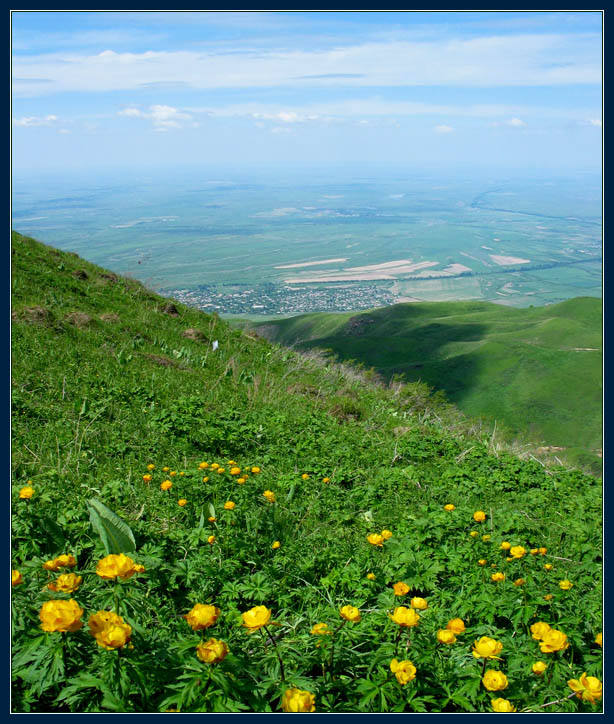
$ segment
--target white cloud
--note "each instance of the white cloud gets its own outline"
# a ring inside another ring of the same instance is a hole
[[[596,126],[601,128],[602,127],[602,123],[601,119],[590,119],[589,122],[591,125]]]
[[[165,105],[155,104],[149,107],[149,112],[144,112],[137,108],[131,107],[118,111],[118,115],[135,118],[146,118],[152,121],[154,126],[155,130],[167,130],[173,128],[182,128],[182,122],[188,121],[192,121],[192,116],[173,107]],[[198,124],[190,124],[194,127]]]
[[[13,92],[20,97],[70,91],[140,90],[148,83],[186,85],[199,89],[232,88],[351,86],[404,87],[442,85],[461,87],[552,86],[601,83],[601,34],[587,33],[577,35],[553,34],[500,35],[432,41],[394,40],[341,45],[329,49],[297,50],[274,48],[270,50],[226,49],[222,52],[208,51],[148,51],[140,53],[117,53],[109,49],[97,54],[61,52],[36,55],[16,55],[13,59]]]
[[[13,118],[12,121],[13,125],[26,127],[35,126],[50,125],[59,120],[59,118],[55,115],[46,115],[48,116],[40,117],[33,116],[18,118]]]
[[[453,127],[452,127],[448,125],[438,125],[434,127],[434,129],[437,133],[449,133],[453,131]]]
[[[525,122],[520,119],[516,118],[513,118],[509,120],[508,119],[507,124],[513,127],[521,127],[526,125]]]
[[[118,112],[118,115],[130,117],[141,117],[143,114],[138,108],[128,107]]]

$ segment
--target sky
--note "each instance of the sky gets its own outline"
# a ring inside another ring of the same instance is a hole
[[[14,173],[60,172],[254,164],[395,164],[410,168],[477,167],[569,173],[602,170],[602,14],[596,11],[504,12],[371,12],[349,11],[327,12],[134,12],[12,11],[12,164]]]

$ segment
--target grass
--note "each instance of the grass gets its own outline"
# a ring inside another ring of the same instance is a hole
[[[572,698],[568,680],[601,676],[601,651],[595,639],[601,630],[601,483],[579,470],[518,457],[489,430],[473,423],[421,383],[387,385],[373,373],[275,345],[208,315],[158,297],[133,280],[115,276],[75,256],[13,234],[13,458],[12,467],[13,667],[12,709],[16,712],[272,712],[288,706],[288,690],[309,692],[291,700],[320,712],[435,712],[492,711],[492,699],[505,697],[518,711],[599,711],[599,703]],[[146,570],[136,573],[129,562],[127,578],[100,578],[100,561],[121,551]],[[565,634],[568,647],[544,654],[530,627],[542,621]],[[416,597],[427,600],[417,626],[406,629],[390,617]],[[477,660],[472,654],[473,641],[487,635],[503,644],[500,660]],[[89,632],[99,610],[122,617],[121,630],[103,628],[107,648]],[[201,629],[185,617],[197,603],[217,607],[220,614]],[[228,646],[229,653],[212,665],[196,653],[212,637]],[[454,618],[462,618],[466,631],[450,644],[439,643],[436,633]],[[509,685],[494,693],[481,682],[487,667],[505,674]],[[250,636],[242,613],[264,606],[263,624]],[[65,618],[66,632],[46,614],[49,605],[74,608]],[[391,670],[392,661],[411,661],[416,675],[406,682]],[[525,554],[510,561],[501,544],[523,545]],[[367,536],[387,529],[393,534],[380,545],[368,543]],[[69,572],[81,577],[62,592],[59,574]],[[59,555],[74,555],[73,567],[57,569]],[[537,658],[548,664],[544,677],[530,670]],[[326,623],[333,635],[310,633],[316,623]],[[359,609],[347,622],[339,613],[346,605]],[[396,596],[391,585],[404,582],[408,593]],[[494,572],[506,574],[500,583],[490,579]],[[474,512],[484,511],[484,522],[476,522]]]

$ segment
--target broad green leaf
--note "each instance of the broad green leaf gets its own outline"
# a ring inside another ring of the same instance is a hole
[[[88,501],[88,507],[91,523],[94,530],[100,537],[107,553],[108,554],[114,554],[134,552],[136,549],[134,536],[129,526],[116,514],[95,497]]]

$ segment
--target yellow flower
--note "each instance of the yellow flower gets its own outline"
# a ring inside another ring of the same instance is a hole
[[[553,564],[547,563],[549,564],[545,564],[544,567],[545,570],[548,571],[552,570],[553,566]]]
[[[135,564],[134,569],[135,573],[141,573],[145,572],[145,568],[143,565],[139,564]]]
[[[226,471],[225,470],[223,467],[218,467],[215,473],[222,474]]]
[[[542,661],[538,661],[534,663],[533,662],[532,668],[531,666],[533,673],[534,673],[538,676],[542,676],[545,671],[548,665],[548,664]]]
[[[530,628],[532,635],[533,640],[542,640],[544,635],[551,630],[550,625],[544,622],[540,621],[533,624]]]
[[[173,485],[172,481],[168,480],[166,480],[161,483],[160,488],[161,490],[165,491],[169,490],[172,486]]]
[[[261,471],[261,469],[259,467],[255,466],[251,468],[251,473],[256,474],[260,473]]]
[[[232,466],[236,466],[237,465],[236,461],[232,460],[228,460],[228,465]]]
[[[491,538],[491,535],[489,534],[487,534],[482,536],[482,541],[485,542],[489,542]]]
[[[381,531],[381,535],[384,540],[387,540],[393,537],[393,533],[389,530],[385,529]]]
[[[327,623],[316,623],[311,630],[311,635],[332,635],[333,632],[329,629]]]
[[[88,621],[89,629],[90,634],[95,637],[105,629],[110,626],[124,623],[123,618],[122,618],[113,612],[107,611],[99,611],[95,614],[91,614]]]
[[[295,688],[292,688],[285,691],[282,697],[282,708],[285,713],[309,713],[315,711],[315,696],[309,692]]]
[[[98,576],[104,579],[113,579],[119,577],[123,580],[130,578],[135,572],[135,562],[129,557],[123,554],[111,554],[99,561],[96,568],[96,572]]]
[[[205,629],[215,624],[220,614],[220,609],[212,605],[203,604],[197,603],[188,613],[183,616],[194,631]]]
[[[545,547],[540,547],[538,550],[541,555],[545,555],[547,551],[547,548]]]
[[[462,634],[465,630],[465,625],[463,620],[459,618],[455,618],[450,620],[446,626],[446,628],[456,634]]]
[[[150,463],[150,464],[147,465],[147,470],[152,471],[155,469],[155,465]]]
[[[552,594],[548,594],[543,597],[546,601],[549,601],[553,599],[553,595]]]
[[[596,677],[588,676],[584,672],[579,679],[573,679],[568,681],[568,684],[573,691],[577,693],[578,698],[588,702],[594,703],[602,698],[602,683]]]
[[[517,711],[516,707],[515,707],[507,700],[503,698],[492,699],[491,705],[494,712],[503,713],[509,713]]]
[[[24,583],[21,573],[18,570],[12,569],[12,586],[16,586]]]
[[[304,481],[305,480],[309,479],[309,475],[306,473],[305,473],[301,475],[301,477]]]
[[[496,640],[486,636],[483,636],[474,642],[474,648],[472,649],[472,653],[475,658],[494,659],[499,659],[498,655],[501,651],[503,647],[502,643]]]
[[[447,629],[439,629],[437,633],[437,638],[440,643],[447,644],[454,644],[457,640],[455,634],[452,630],[445,628]]]
[[[399,661],[395,658],[390,663],[390,669],[392,673],[394,673],[400,685],[405,685],[414,679],[416,674],[416,668],[411,661],[407,660]]]
[[[485,566],[487,563],[488,562],[484,559],[480,559],[479,558],[478,563],[481,566]]]
[[[487,670],[482,678],[482,682],[487,690],[492,691],[499,691],[505,689],[508,685],[508,681],[506,675],[499,671],[495,670]]]
[[[346,605],[341,608],[339,612],[341,617],[346,620],[352,622],[358,622],[362,619],[358,608],[350,605]]]
[[[323,483],[328,483],[330,482],[330,478],[326,477],[325,476],[322,480]]]
[[[243,625],[251,632],[255,631],[268,624],[272,615],[272,611],[264,606],[260,605],[255,607],[244,613],[242,613]]]
[[[402,582],[396,582],[393,586],[395,596],[401,596],[405,595],[409,592],[410,588],[406,583]]]
[[[570,581],[566,579],[565,579],[559,582],[559,588],[566,591],[571,589],[572,588],[574,584]]]
[[[229,651],[227,644],[224,642],[211,637],[208,641],[202,642],[196,647],[197,651],[197,656],[202,662],[213,665],[221,662],[225,658]]]
[[[166,466],[162,468],[162,471],[165,472],[169,472],[170,468],[167,466]]]
[[[199,467],[200,470],[206,469],[209,467],[209,463],[207,462],[201,462],[198,467]]]
[[[212,545],[215,543],[216,539],[217,538],[213,535],[210,535],[207,539],[208,544]]]
[[[420,610],[426,610],[428,607],[428,602],[423,598],[419,597],[415,597],[411,599],[410,604],[412,608]]]
[[[210,523],[216,522],[217,518],[213,516],[209,516],[208,518],[208,522],[212,522]]]
[[[561,631],[555,629],[551,629],[543,635],[540,645],[541,653],[550,653],[567,649],[569,645],[566,634]]]
[[[230,474],[234,476],[234,475],[238,475],[241,473],[241,469],[238,467],[232,467],[230,470]]]
[[[34,493],[34,489],[30,486],[28,485],[21,488],[20,491],[19,495],[20,499],[31,499]]]
[[[501,572],[496,572],[491,575],[491,580],[494,582],[500,582],[505,580],[505,574]]]
[[[486,516],[485,512],[480,510],[481,511],[478,511],[474,512],[473,517],[474,521],[478,522],[482,522],[486,520]]]
[[[212,463],[210,467],[214,470],[218,469],[221,466],[217,463]]]
[[[68,600],[53,600],[43,603],[39,613],[39,617],[41,621],[41,630],[48,632],[73,632],[80,629],[83,625],[81,618],[83,610],[73,598]]]
[[[273,550],[279,549],[281,545],[280,541],[274,541],[271,547],[272,547]]]
[[[444,505],[444,510],[449,511],[454,511],[455,509],[455,505],[451,504],[448,504]]]
[[[275,502],[275,494],[273,491],[269,490],[264,490],[263,495],[267,500],[268,502],[273,503]]]
[[[178,500],[178,504],[180,507],[184,507],[187,503],[188,502],[187,499],[183,498]]]
[[[241,478],[237,478],[236,482],[241,485],[245,483],[246,482],[246,478],[244,477],[239,477]]]
[[[599,633],[598,633],[595,639],[594,643],[598,644],[601,648],[603,646],[602,639],[602,632],[601,632]]]
[[[471,531],[469,535],[474,538],[475,538],[479,535],[477,530],[476,532],[475,530],[473,531]]]
[[[413,608],[401,607],[394,608],[393,614],[389,614],[389,617],[396,623],[402,627],[412,627],[418,625],[420,617]]]
[[[370,572],[365,577],[369,580],[376,580],[376,576],[374,573]]]
[[[206,482],[205,483],[209,481],[209,477],[208,476],[204,476],[206,477],[203,477],[202,482]]]
[[[503,541],[500,546],[501,549],[504,550],[509,550],[511,549],[511,545],[509,542],[505,541]]]
[[[523,557],[526,553],[525,547],[521,546],[513,546],[510,550],[510,554],[512,558],[519,559]]]
[[[148,474],[142,476],[143,481],[147,483],[148,484],[150,483],[152,479],[152,475]]]
[[[118,622],[110,623],[99,632],[95,634],[96,642],[102,647],[107,650],[113,650],[122,648],[131,641],[132,627],[121,620]]]
[[[169,476],[173,477],[177,475],[177,472],[175,471],[170,471],[169,474]]]
[[[372,545],[382,547],[384,540],[383,536],[377,533],[373,533],[367,536],[368,542]]]
[[[78,589],[82,581],[82,576],[78,576],[73,573],[59,575],[56,581],[48,585],[48,588],[53,591],[59,591],[65,593],[72,593]]]
[[[530,550],[530,554],[534,556],[535,555],[537,555],[539,553],[539,549],[535,548]]]
[[[517,578],[513,583],[516,587],[522,586],[526,584],[526,579],[522,578]]]
[[[224,505],[224,509],[229,510],[233,510],[235,507],[235,503],[232,501],[226,501]]]

